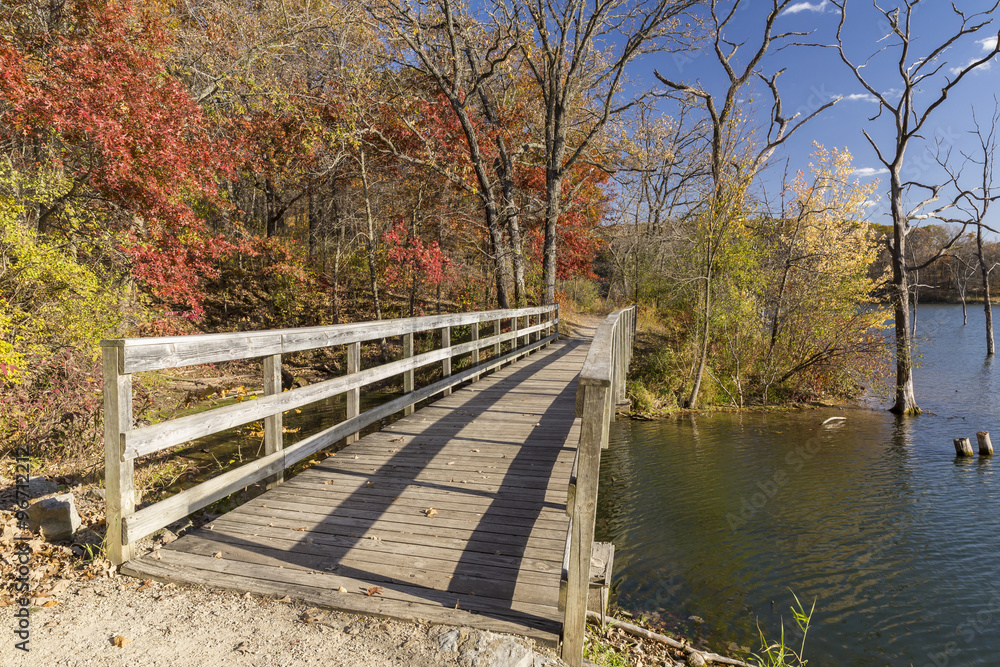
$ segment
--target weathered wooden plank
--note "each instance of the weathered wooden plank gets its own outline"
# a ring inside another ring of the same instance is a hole
[[[314,539],[318,537],[341,540],[352,540],[358,544],[368,542],[387,541],[405,545],[448,548],[455,554],[479,554],[530,559],[549,562],[561,567],[564,542],[530,536],[526,540],[497,542],[489,535],[474,533],[470,535],[452,535],[420,533],[384,527],[379,528],[377,534],[355,529],[346,531],[342,526],[321,524],[308,531],[308,536]],[[267,528],[290,531],[297,535],[307,531],[295,531],[304,525],[299,521],[244,513],[240,514],[228,514],[216,520],[212,525],[246,531],[250,536]],[[375,536],[380,540],[371,540]]]
[[[507,500],[505,496],[498,496],[494,499],[464,495],[460,497],[434,492],[422,492],[418,489],[408,490],[399,495],[358,494],[349,490],[338,490],[336,485],[317,484],[303,487],[287,487],[282,489],[283,494],[267,496],[271,498],[307,498],[309,502],[320,503],[334,510],[353,507],[363,508],[378,507],[387,512],[408,512],[412,516],[416,516],[430,506],[450,513],[463,514],[468,513],[481,515],[489,511],[501,512],[505,516],[540,522],[544,521],[557,522],[561,525],[565,524],[565,513],[542,505],[533,499],[521,501]]]
[[[541,306],[514,311],[490,311],[436,315],[421,317],[295,329],[134,339],[111,339],[100,342],[103,347],[116,347],[125,350],[123,372],[129,373],[273,355],[367,341],[440,328],[446,326],[459,326],[511,316],[512,313],[540,313],[554,310],[553,306]]]
[[[388,520],[400,522],[412,522],[414,530],[434,531],[438,526],[466,528],[472,527],[487,532],[506,530],[509,525],[515,527],[525,535],[536,529],[560,532],[565,526],[565,519],[561,517],[543,518],[509,514],[498,509],[485,512],[464,511],[438,503],[434,507],[437,513],[433,516],[426,516],[427,505],[417,507],[392,501],[379,505],[371,503],[343,502],[331,502],[331,498],[315,495],[305,496],[283,495],[269,495],[266,503],[257,503],[244,506],[262,509],[273,509],[291,512],[300,512],[305,516],[327,516],[334,513],[339,516],[365,520]],[[325,510],[317,513],[316,509],[321,503]]]
[[[400,483],[368,488],[363,482],[349,485],[336,482],[330,485],[323,482],[300,482],[301,475],[287,482],[283,487],[292,492],[303,494],[321,494],[335,500],[339,498],[349,497],[358,501],[385,504],[384,497],[401,500],[409,499],[426,507],[432,507],[435,503],[444,504],[452,501],[462,504],[471,509],[488,509],[492,507],[507,510],[524,510],[532,512],[558,512],[565,515],[564,494],[558,489],[548,489],[543,499],[529,498],[520,499],[512,495],[494,495],[475,493],[469,493],[467,488],[460,491],[450,491],[432,486],[417,486]]]
[[[300,534],[281,527],[249,524],[236,521],[215,521],[212,530],[197,533],[206,539],[247,544],[258,542],[277,545],[287,551],[305,547],[309,553],[328,555],[332,558],[339,558],[346,553],[352,553],[363,559],[380,558],[387,553],[397,556],[432,559],[445,571],[452,572],[456,563],[540,574],[547,577],[545,585],[551,585],[551,575],[559,575],[562,565],[561,561],[552,557],[535,558],[528,554],[522,556],[500,555],[493,552],[483,552],[464,549],[461,541],[437,538],[428,542],[420,541],[415,535],[403,540],[404,534],[388,534],[380,540],[361,540],[346,535],[326,534],[311,534],[304,539]]]
[[[405,517],[375,512],[358,512],[366,516],[359,518],[338,513],[334,514],[325,511],[309,512],[307,506],[301,505],[292,511],[272,506],[268,503],[267,507],[245,506],[241,509],[241,516],[257,516],[294,522],[299,521],[306,527],[348,528],[376,534],[382,529],[398,532],[409,532],[418,529],[414,524],[419,517]],[[431,532],[436,535],[456,537],[468,537],[475,533],[480,534],[491,533],[498,544],[519,544],[529,536],[536,540],[550,540],[561,546],[565,533],[557,528],[549,529],[532,526],[520,526],[501,523],[498,519],[497,525],[484,525],[482,521],[457,521],[438,515],[434,519]]]

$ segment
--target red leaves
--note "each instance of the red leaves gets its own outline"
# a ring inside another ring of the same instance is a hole
[[[387,248],[386,255],[389,261],[386,270],[386,277],[390,284],[407,287],[413,279],[419,284],[425,281],[435,285],[440,284],[444,279],[450,260],[441,250],[436,240],[427,245],[419,236],[409,234],[405,221],[400,220],[383,237],[383,242]]]

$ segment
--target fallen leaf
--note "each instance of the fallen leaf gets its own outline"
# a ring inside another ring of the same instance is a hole
[[[436,509],[432,508],[427,508],[429,509],[423,510],[424,515],[428,517],[432,517],[436,515],[438,513]]]
[[[345,587],[341,586],[337,588],[337,591],[343,593],[347,593],[348,591]]]
[[[398,437],[396,438],[392,438],[388,441],[391,442],[400,442],[404,439],[402,437]]]
[[[50,600],[41,605],[41,606],[45,608],[53,607],[62,603],[57,600]]]
[[[369,488],[374,488],[374,483],[370,481],[369,481],[367,482],[366,483],[366,487]]]
[[[457,462],[453,461],[450,461],[449,463],[448,461],[446,465],[453,465]]]
[[[125,637],[120,635],[113,636],[112,642],[115,646],[120,648],[132,642],[131,640]]]
[[[223,556],[222,552],[216,552],[213,554],[213,558],[220,559],[223,557]]]
[[[371,587],[366,590],[366,594],[369,596],[380,595],[384,587],[376,586],[375,587]]]
[[[277,602],[282,603],[291,603],[292,601],[290,597],[286,595],[286,596],[278,600],[277,601]]]
[[[323,483],[326,485],[332,485],[335,483],[331,480],[328,480]]]
[[[301,527],[299,528],[294,528],[291,530],[298,532],[302,532],[307,530],[307,527]]]

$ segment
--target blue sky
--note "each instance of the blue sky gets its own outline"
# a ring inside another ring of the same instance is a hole
[[[881,177],[880,194],[888,187],[875,153],[861,133],[864,127],[888,151],[894,137],[894,123],[888,115],[869,120],[880,111],[877,102],[861,87],[833,49],[793,46],[766,56],[761,68],[766,76],[784,67],[786,71],[778,80],[786,114],[792,111],[810,112],[833,98],[842,97],[840,102],[809,123],[776,152],[762,183],[773,192],[780,184],[786,160],[793,175],[796,169],[807,169],[813,140],[829,147],[847,148],[853,154],[857,177],[867,180]],[[971,151],[972,108],[982,123],[989,120],[993,110],[994,95],[1000,95],[1000,63],[994,61],[967,75],[928,122],[924,134],[928,141],[914,141],[908,152],[904,179],[939,181],[942,177],[927,148],[937,139],[954,147],[953,156],[960,161],[959,150]],[[898,51],[889,41],[880,41],[889,30],[884,18],[872,5],[871,0],[847,0],[848,18],[844,32],[847,54],[858,64],[888,44],[888,51],[874,57],[865,70],[870,82],[885,95],[899,88]],[[723,79],[721,68],[711,53],[690,57],[661,53],[637,64],[637,75],[645,80],[653,68],[669,79],[701,84],[714,93]],[[794,2],[777,21],[776,32],[796,31],[813,33],[796,41],[833,44],[841,13],[826,0]],[[960,26],[949,1],[924,0],[913,13],[911,62],[935,48]],[[947,62],[918,98],[918,102],[936,95],[953,69],[983,56],[995,41],[1000,24],[1000,11],[996,11],[994,24],[959,42],[941,58]],[[726,33],[730,41],[746,41],[745,51],[749,54],[759,44],[759,35],[771,3],[760,0],[746,0]],[[993,2],[959,0],[958,4],[965,13],[988,10]],[[884,193],[880,204],[869,210],[873,222],[888,223]],[[994,225],[1000,228],[1000,202],[990,216]],[[749,93],[767,102],[763,89]],[[761,104],[759,110],[766,119],[770,104]],[[897,5],[893,0],[881,0],[884,9]]]

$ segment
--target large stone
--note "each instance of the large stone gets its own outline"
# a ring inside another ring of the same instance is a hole
[[[33,477],[28,480],[26,492],[29,498],[36,498],[54,493],[58,490],[58,484],[55,482],[44,477]]]
[[[27,511],[29,529],[35,531],[40,530],[44,539],[50,542],[69,539],[74,535],[81,525],[81,519],[75,507],[74,497],[72,493],[66,493],[41,500],[31,505]]]

